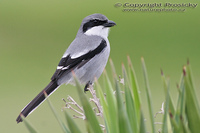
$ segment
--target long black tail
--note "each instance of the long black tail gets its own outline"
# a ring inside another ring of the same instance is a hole
[[[47,94],[48,95],[49,95],[53,92],[59,87],[56,82],[57,81],[51,81],[36,97],[27,105],[25,107],[21,112],[17,118],[17,120],[16,118],[17,123],[22,122],[21,114],[22,115],[25,117],[27,116],[39,106],[45,99],[44,90]]]

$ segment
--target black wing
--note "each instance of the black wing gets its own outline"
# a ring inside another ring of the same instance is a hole
[[[71,72],[74,68],[79,68],[81,67],[96,55],[97,55],[103,51],[106,47],[107,45],[105,40],[102,40],[99,46],[93,50],[91,50],[85,54],[79,57],[75,58],[71,58],[71,55],[69,55],[61,59],[58,65],[59,67],[55,72],[51,79],[52,81],[54,80],[58,80],[63,73],[69,71],[67,72]]]

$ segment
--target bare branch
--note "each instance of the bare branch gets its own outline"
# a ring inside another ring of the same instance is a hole
[[[68,96],[67,99],[69,102],[67,102],[64,98],[63,100],[65,103],[65,107],[63,108],[70,109],[75,112],[79,114],[80,116],[73,115],[73,118],[80,118],[84,120],[86,119],[86,116],[85,116],[83,108],[79,105],[77,103],[71,96]],[[77,107],[80,111],[79,111],[71,106],[72,105],[73,105]]]
[[[82,112],[84,112],[83,108],[79,106],[75,100],[70,96],[69,95],[67,99],[73,103],[71,104],[73,104],[79,108]]]
[[[103,131],[104,129],[105,131],[105,126],[101,124],[99,124]]]
[[[65,103],[65,107],[63,108],[69,109],[77,113],[79,115],[73,115],[73,118],[76,118],[85,120],[86,118],[86,116],[85,116],[83,108],[78,104],[77,103],[71,96],[69,96],[67,97],[68,103],[64,98],[63,100]],[[102,107],[100,103],[100,101],[96,94],[96,92],[93,87],[91,84],[88,89],[92,96],[92,98],[90,98],[90,102],[93,102],[95,105],[95,107],[93,107],[94,113],[95,111],[96,116],[101,116],[99,117],[103,118],[103,111]],[[103,129],[101,130],[105,130],[105,126],[101,124],[100,123],[100,127]],[[75,106],[79,109],[78,110],[73,107],[74,106]],[[81,111],[78,111],[79,110]]]
[[[85,114],[83,113],[82,113],[79,111],[73,108],[70,104],[66,104],[66,107],[64,107],[70,109],[79,114],[83,116]]]
[[[85,115],[81,116],[79,116],[73,115],[73,118],[79,118],[85,120],[86,119]]]
[[[120,74],[119,77],[119,83],[120,83],[124,85],[124,78],[121,78]]]
[[[88,89],[92,95],[93,98],[90,98],[90,101],[94,102],[94,103],[96,106],[98,110],[99,114],[98,115],[102,117],[103,117],[103,110],[101,105],[100,102],[99,98],[97,98],[96,93],[96,92],[91,84]]]
[[[159,114],[164,114],[164,103],[163,101],[162,106],[160,110],[162,111],[157,112],[154,116],[155,119],[158,113]]]

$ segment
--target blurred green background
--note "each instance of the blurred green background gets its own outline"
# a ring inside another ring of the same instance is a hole
[[[165,74],[170,76],[171,82],[171,92],[175,103],[177,94],[176,83],[179,83],[180,76],[182,72],[182,68],[188,59],[190,60],[192,67],[194,79],[198,98],[200,95],[200,59],[199,61],[200,53],[200,10],[198,6],[196,8],[186,7],[186,12],[122,12],[123,7],[115,7],[115,3],[126,3],[123,1],[79,1],[59,0],[55,1],[51,0],[36,1],[26,0],[0,0],[0,84],[0,132],[9,133],[18,132],[22,133],[28,131],[23,123],[17,124],[15,120],[23,107],[39,93],[48,83],[55,70],[58,63],[65,50],[73,40],[79,28],[82,19],[88,15],[95,13],[101,13],[107,16],[111,20],[115,21],[118,24],[110,30],[109,40],[111,45],[111,52],[110,56],[115,64],[118,74],[121,75],[121,62],[127,63],[126,56],[130,55],[137,75],[142,97],[143,109],[147,112],[146,100],[144,90],[143,80],[140,59],[142,55],[146,62],[152,93],[154,112],[155,114],[161,107],[161,105],[164,100],[164,96],[160,74],[161,67]],[[62,132],[46,102],[45,102],[27,118],[35,126],[37,130],[43,133],[48,132]],[[78,101],[77,93],[75,87],[70,85],[62,85],[50,98],[61,117],[65,117],[61,109],[65,103],[60,99],[65,98],[69,95]],[[168,2],[175,3],[200,3],[195,0],[176,0],[168,0]],[[131,3],[166,3],[162,1],[136,0],[138,1],[128,1]],[[79,123],[84,132],[85,130],[83,120],[74,120]],[[158,116],[155,121],[161,121],[162,116]],[[106,70],[110,73],[110,68],[108,64]],[[151,125],[148,122],[149,118],[145,117],[147,120],[147,125]],[[98,80],[102,83],[102,77]]]

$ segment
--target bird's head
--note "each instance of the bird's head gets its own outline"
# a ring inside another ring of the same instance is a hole
[[[110,20],[105,16],[101,14],[94,14],[90,15],[84,18],[81,24],[81,26],[79,30],[81,30],[82,33],[89,36],[94,35],[100,36],[104,38],[107,38],[108,36],[110,26],[111,27],[115,25],[116,25],[116,23]]]

